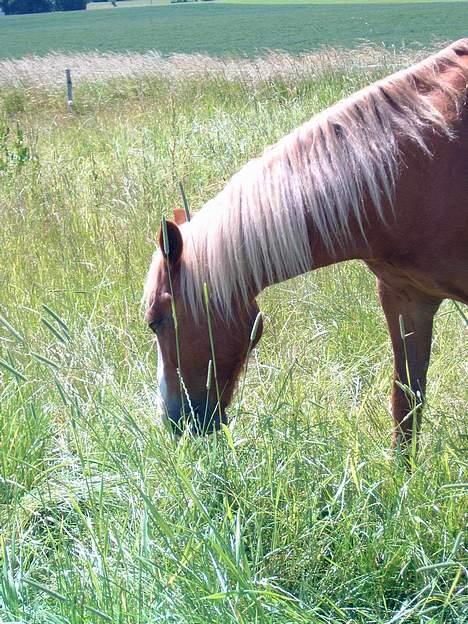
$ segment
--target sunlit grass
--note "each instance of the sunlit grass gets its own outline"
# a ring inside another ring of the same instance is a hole
[[[397,464],[389,449],[391,426],[388,403],[391,381],[391,351],[372,276],[359,264],[339,265],[272,288],[259,298],[265,317],[265,335],[250,360],[244,388],[234,401],[235,427],[202,441],[183,438],[178,447],[158,422],[154,348],[139,307],[142,287],[162,216],[181,203],[178,182],[182,179],[192,210],[201,206],[242,163],[317,111],[368,82],[382,70],[374,68],[366,72],[329,71],[316,76],[301,73],[251,82],[214,77],[125,79],[77,86],[74,115],[67,115],[63,93],[49,85],[0,93],[0,137],[0,294],[0,620],[7,622],[75,624],[105,622],[232,623],[459,622],[466,621],[466,553],[463,533],[466,523],[466,479],[467,348],[463,317],[447,302],[438,314],[420,458],[412,475]]]

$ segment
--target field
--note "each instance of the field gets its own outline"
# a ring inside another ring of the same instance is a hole
[[[144,52],[155,49],[164,54],[179,53],[206,53],[212,55],[257,55],[260,50],[275,49],[296,53],[326,45],[352,48],[364,42],[400,47],[422,47],[442,41],[454,40],[466,35],[467,6],[465,2],[436,2],[428,3],[298,4],[222,4],[198,3],[164,6],[152,6],[76,12],[72,14],[60,13],[0,18],[0,57],[19,57],[29,54],[43,55],[52,50],[67,52],[80,52],[92,50],[121,52],[125,51]]]
[[[341,0],[217,0],[217,3],[242,4],[280,4],[287,5],[310,4],[382,4],[382,0],[348,0],[346,3]],[[104,9],[112,10],[116,8],[120,9],[125,8],[132,8],[148,6],[167,5],[171,3],[170,0],[118,0],[118,7],[114,7],[108,0],[105,2],[90,2],[87,6],[87,10]],[[404,4],[409,3],[414,4],[415,0],[386,0],[384,4]],[[462,2],[466,2],[466,0],[416,0],[416,2],[430,3],[435,2],[441,3],[457,1]]]
[[[462,311],[446,301],[438,315],[419,465],[409,474],[389,452],[391,422],[388,410],[392,352],[370,274],[358,263],[336,266],[272,288],[259,299],[265,315],[265,333],[231,409],[232,427],[214,438],[175,443],[159,424],[154,347],[140,308],[142,286],[163,213],[180,204],[177,181],[182,180],[194,211],[215,193],[240,165],[317,111],[389,70],[385,65],[365,70],[355,54],[326,57],[299,60],[271,55],[252,73],[252,64],[239,61],[237,74],[227,65],[208,66],[186,56],[178,74],[162,66],[158,74],[100,82],[83,80],[76,85],[74,114],[66,114],[62,90],[50,82],[3,86],[0,96],[0,468],[0,621],[29,624],[168,623],[187,624],[272,623],[461,624],[468,621],[466,586],[466,415],[468,406],[466,328]]]

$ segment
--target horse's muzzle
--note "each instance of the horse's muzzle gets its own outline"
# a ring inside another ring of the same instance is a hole
[[[197,436],[209,434],[220,430],[222,424],[228,424],[227,415],[223,409],[219,409],[216,405],[212,406],[208,405],[191,406],[185,405],[181,407],[172,406],[172,410],[166,406],[165,410],[164,419],[169,425],[175,435],[180,436],[186,431],[192,435]]]

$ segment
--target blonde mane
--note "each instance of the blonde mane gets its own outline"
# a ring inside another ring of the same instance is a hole
[[[312,223],[316,233],[331,252],[350,238],[350,220],[356,220],[364,238],[363,205],[365,197],[370,199],[380,219],[385,222],[385,206],[391,205],[400,162],[400,143],[409,141],[428,154],[427,136],[433,132],[451,135],[451,123],[436,105],[434,94],[438,94],[458,108],[464,96],[439,77],[442,72],[454,68],[467,75],[457,58],[456,49],[468,53],[468,40],[462,40],[420,63],[367,87],[316,116],[267,149],[261,157],[251,161],[232,177],[223,190],[181,228],[184,241],[180,289],[186,304],[196,317],[203,306],[203,284],[207,282],[211,304],[220,314],[229,315],[233,301],[244,302],[267,285],[313,269],[307,222]],[[150,271],[145,292],[147,305],[151,305],[155,267]]]

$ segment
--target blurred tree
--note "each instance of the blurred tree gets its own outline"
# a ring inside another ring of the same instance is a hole
[[[48,12],[54,10],[55,0],[0,0],[2,9],[6,15],[28,13],[37,13]]]
[[[86,9],[87,0],[55,0],[55,4],[56,6],[55,10],[62,11],[67,11],[82,10]]]
[[[87,0],[0,0],[0,6],[6,15],[32,13],[38,13],[56,11],[82,10],[86,9]]]

